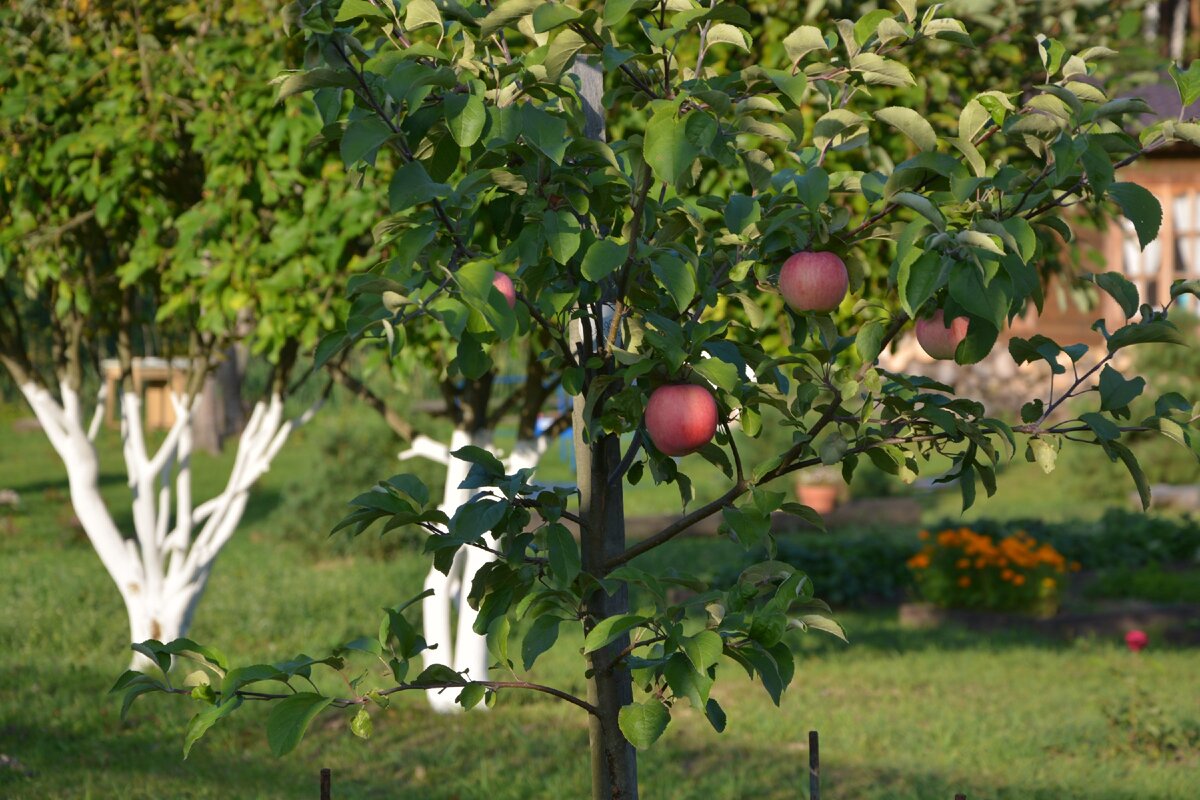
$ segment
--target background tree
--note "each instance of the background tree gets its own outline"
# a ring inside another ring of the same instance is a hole
[[[1145,480],[1122,438],[1133,430],[1155,429],[1188,441],[1196,409],[1179,395],[1159,396],[1152,415],[1131,424],[1127,407],[1145,388],[1109,364],[1126,347],[1179,338],[1163,311],[1140,305],[1127,280],[1110,273],[1095,280],[1119,301],[1128,322],[1105,335],[1105,354],[1010,425],[941,383],[878,370],[876,357],[910,321],[967,320],[966,337],[946,347],[961,364],[977,362],[1041,288],[1038,265],[1070,230],[1061,210],[1074,205],[1118,206],[1148,243],[1162,214],[1148,192],[1115,178],[1117,169],[1176,136],[1195,138],[1196,126],[1175,121],[1149,129],[1140,142],[1123,131],[1122,119],[1145,109],[1138,100],[1113,99],[1087,78],[1108,50],[1039,43],[1040,79],[1028,97],[982,87],[948,101],[932,121],[904,105],[876,106],[876,93],[915,85],[909,54],[927,50],[961,60],[974,43],[962,22],[904,2],[851,19],[798,27],[783,37],[783,58],[751,59],[750,14],[734,3],[628,1],[577,5],[513,0],[497,4],[335,0],[292,4],[287,17],[308,43],[309,68],[281,80],[282,95],[337,88],[354,96],[341,133],[370,168],[390,177],[388,227],[415,244],[386,265],[407,310],[363,302],[352,310],[346,329],[376,338],[419,315],[434,315],[455,342],[448,374],[470,374],[516,336],[547,335],[552,346],[546,357],[573,398],[577,487],[546,491],[478,447],[459,448],[473,499],[448,519],[412,475],[396,475],[355,500],[354,522],[424,526],[435,566],[446,571],[461,548],[493,550],[499,557],[477,573],[470,592],[478,632],[490,632],[494,658],[512,679],[480,681],[437,665],[411,677],[409,662],[427,646],[403,614],[412,602],[389,610],[377,636],[357,639],[327,657],[232,669],[224,656],[192,642],[147,643],[165,669],[172,654],[189,654],[209,681],[193,690],[173,688],[168,677],[126,674],[117,690],[190,693],[206,704],[190,725],[184,748],[248,699],[275,701],[267,735],[277,753],[292,749],[314,716],[330,706],[355,709],[352,730],[369,733],[371,706],[402,690],[448,688],[468,708],[512,687],[554,695],[589,714],[594,798],[635,798],[636,752],[663,735],[677,703],[689,702],[721,731],[727,716],[710,692],[732,662],[760,681],[776,702],[795,672],[788,628],[840,631],[804,574],[773,560],[751,567],[729,589],[716,589],[673,571],[648,574],[634,560],[716,513],[746,547],[771,543],[770,513],[781,508],[820,521],[771,487],[773,480],[822,465],[839,465],[848,478],[862,459],[910,478],[937,457],[970,506],[979,485],[993,492],[997,467],[1020,451],[1049,470],[1062,441],[1085,441],[1127,466],[1147,502]],[[728,488],[640,542],[625,544],[622,486],[647,478],[676,485],[691,506],[691,485],[675,458],[693,449],[728,474]],[[587,698],[521,678],[567,624],[583,627]],[[758,464],[744,460],[728,423],[756,438],[769,411],[792,440]],[[793,310],[779,320],[790,346],[786,356],[764,351],[758,313],[780,290]],[[1044,359],[1060,375],[1084,353],[1037,337],[1010,347],[1016,360]],[[863,270],[838,266],[886,242],[888,285],[864,293]],[[676,430],[656,422],[655,399],[664,387],[683,388]],[[513,273],[528,302],[511,309],[492,283],[497,270]],[[900,162],[872,146],[875,137],[895,128],[910,142]],[[1054,413],[1084,392],[1096,403],[1073,419]],[[346,683],[323,682],[318,666],[347,671]],[[1186,103],[1200,90],[1188,72],[1178,81]],[[358,650],[386,669],[348,668]],[[745,308],[746,323],[723,313],[731,297]],[[601,103],[587,89],[590,74],[604,79]],[[710,69],[709,55],[726,51],[744,53]],[[566,186],[559,208],[539,188]],[[822,270],[813,298],[805,287],[809,268]],[[435,178],[440,150],[456,167]],[[288,683],[291,693],[273,693],[262,681]],[[579,526],[577,545],[562,520]]]
[[[75,513],[127,605],[133,642],[185,634],[219,551],[235,532],[254,482],[266,471],[293,429],[316,409],[294,416],[285,408],[299,353],[335,324],[343,293],[334,276],[351,265],[373,218],[324,156],[304,153],[320,126],[300,107],[279,108],[261,72],[284,62],[285,38],[255,22],[258,4],[113,3],[94,8],[21,2],[1,12],[3,45],[13,56],[0,74],[4,106],[0,130],[7,145],[0,188],[0,359],[31,407],[66,468]],[[273,366],[269,385],[249,416],[227,484],[218,496],[199,503],[192,497],[190,461],[194,404],[204,381],[232,344],[243,342]],[[175,422],[155,449],[143,428],[141,397],[131,378],[136,359],[147,355],[183,360],[187,389],[171,393]],[[133,531],[120,531],[100,492],[96,438],[109,401],[121,408],[123,456],[132,496]],[[121,366],[120,392],[110,399],[102,387],[92,409],[83,391],[97,384],[100,360],[113,355]]]

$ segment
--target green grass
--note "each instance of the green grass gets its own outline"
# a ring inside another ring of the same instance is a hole
[[[806,796],[806,731],[815,728],[822,734],[823,797],[866,800],[968,797],[1154,799],[1193,797],[1200,759],[1194,751],[1171,759],[1131,748],[1105,712],[1136,693],[1179,727],[1195,726],[1200,709],[1195,650],[1152,648],[1135,657],[1115,641],[1082,640],[1070,646],[1013,635],[900,631],[892,613],[840,614],[852,641],[848,646],[818,633],[806,635],[795,681],[778,710],[728,662],[717,695],[729,714],[729,728],[719,736],[684,702],[663,740],[639,758],[646,798],[794,798]],[[420,697],[405,697],[375,716],[375,736],[365,743],[348,733],[348,715],[326,714],[294,755],[275,760],[266,745],[264,707],[253,707],[211,731],[185,762],[180,758],[183,730],[196,705],[188,699],[157,696],[140,699],[123,723],[117,700],[104,694],[127,662],[125,621],[119,597],[82,535],[72,530],[62,470],[38,433],[12,433],[6,423],[0,433],[0,487],[21,491],[25,509],[0,521],[0,749],[32,774],[0,766],[0,798],[315,798],[318,768],[333,768],[338,798],[575,798],[587,796],[586,721],[576,709],[539,696],[508,694],[489,712],[446,717],[431,714]],[[240,663],[316,652],[374,628],[381,608],[417,593],[426,568],[419,554],[383,561],[351,556],[312,558],[312,549],[280,536],[280,492],[309,468],[317,427],[300,432],[264,480],[241,531],[219,561],[198,616],[194,638],[220,647]],[[566,637],[536,668],[536,679],[581,692],[576,638]],[[655,554],[655,560],[693,570],[699,561],[729,558],[728,543],[692,539]],[[198,460],[200,495],[216,490],[226,458]],[[118,471],[106,472],[106,490],[115,500],[126,493]]]

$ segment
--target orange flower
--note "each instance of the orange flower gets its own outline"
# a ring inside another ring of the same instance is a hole
[[[1011,580],[1014,576],[1015,573],[1010,569],[1004,569],[1001,574],[1002,580],[1007,581]]]
[[[970,560],[966,558],[960,558],[956,563],[956,567],[961,570],[969,568],[971,564]]]
[[[981,569],[986,566],[986,560],[982,558],[975,560],[975,568]]]
[[[1020,574],[1014,575],[1013,582],[1015,586],[1020,586],[1024,584],[1026,580],[1025,576]]]
[[[919,539],[924,540],[928,540],[931,534],[926,530],[921,530],[918,534]]]
[[[1078,572],[1082,569],[1082,565],[1078,561],[1074,561],[1070,563],[1070,570],[1074,572]]]
[[[1051,577],[1045,577],[1042,581],[1042,587],[1047,590],[1052,590],[1057,586],[1055,579]]]
[[[971,581],[970,577],[966,576],[961,576],[957,582],[959,587],[966,588],[971,585]]]
[[[916,569],[923,569],[928,567],[930,563],[930,559],[927,553],[922,552],[913,556],[907,561],[907,565],[911,568]]]

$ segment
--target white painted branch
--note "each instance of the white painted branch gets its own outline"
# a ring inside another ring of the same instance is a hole
[[[399,460],[404,461],[416,457],[422,457],[449,466],[451,459],[450,453],[453,447],[449,447],[423,435],[418,435],[412,442],[410,448],[402,452],[398,456]]]
[[[123,435],[126,441],[126,461],[131,481],[134,475],[142,471],[141,465],[147,463],[147,456],[141,416],[141,398],[135,393],[129,390],[122,392],[122,427]]]
[[[141,564],[136,545],[126,541],[115,524],[99,491],[99,465],[95,449],[80,424],[71,425],[65,411],[45,387],[27,381],[19,387],[66,468],[73,510],[106,570],[124,595],[142,581]]]
[[[21,383],[19,387],[34,413],[41,427],[60,456],[65,459],[69,449],[64,412],[47,388],[32,382]]]
[[[98,435],[104,416],[107,405],[108,393],[108,384],[102,384],[97,394],[97,398],[91,421],[88,428],[87,435],[88,441],[94,442]]]

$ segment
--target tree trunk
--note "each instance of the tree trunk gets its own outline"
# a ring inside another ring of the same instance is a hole
[[[466,602],[474,576],[479,569],[494,559],[492,554],[478,548],[464,547],[457,553],[448,576],[432,568],[427,576],[424,589],[434,589],[434,594],[423,601],[424,635],[428,643],[438,647],[423,654],[425,668],[437,664],[448,666],[459,672],[466,671],[473,680],[487,680],[489,657],[486,638],[472,630],[478,613]],[[446,483],[440,509],[450,517],[479,490],[459,488],[470,467],[469,463],[450,457],[447,464]],[[537,441],[518,441],[505,466],[509,473],[536,467],[540,452]],[[468,445],[491,449],[492,433],[489,429],[469,432],[457,427],[452,435],[448,453]],[[427,690],[427,697],[433,710],[444,713],[461,710],[453,694],[443,690]],[[487,708],[481,704],[475,707],[482,710]]]
[[[425,668],[438,664],[458,669],[459,654],[454,652],[465,645],[461,631],[456,644],[454,634],[453,613],[457,605],[460,617],[469,607],[465,601],[469,590],[469,579],[481,563],[474,563],[470,552],[476,548],[464,547],[457,552],[448,574],[444,574],[431,567],[423,587],[434,592],[422,602],[424,637],[433,648],[422,652]],[[446,481],[440,510],[450,518],[470,498],[474,490],[459,489],[469,470],[471,463],[448,456],[446,467]],[[469,445],[490,449],[491,431],[470,432],[456,427],[452,434],[448,453]],[[455,701],[455,695],[445,690],[431,689],[426,692],[429,703],[436,712],[447,713],[462,709]],[[486,679],[486,643],[484,643],[484,660],[482,672],[476,675],[472,665],[472,678]]]
[[[624,665],[612,666],[631,641],[626,633],[588,656],[588,701],[599,710],[599,716],[590,718],[590,737],[593,800],[638,800],[636,753],[619,729],[618,715],[621,708],[632,703],[632,682],[630,672]],[[610,435],[588,441],[585,413],[586,392],[574,398],[573,430],[580,500],[582,568],[590,574],[601,578],[606,572],[604,563],[625,549],[625,537],[622,480],[608,481],[621,460],[619,437]],[[623,587],[611,597],[599,589],[585,601],[588,620],[585,624],[585,632],[602,619],[629,611],[627,588]],[[573,327],[573,343],[578,342],[580,325]],[[602,403],[597,403],[594,415],[601,414]]]
[[[585,408],[591,380],[597,374],[591,370],[586,374],[584,391],[573,399],[573,427],[582,527],[580,533],[583,570],[598,578],[606,574],[604,564],[625,549],[623,479],[610,480],[621,460],[620,441],[618,436],[603,436],[589,441]],[[636,751],[619,730],[618,717],[621,708],[632,703],[632,679],[627,666],[612,666],[631,640],[627,634],[588,656],[588,700],[600,713],[589,720],[593,800],[638,800]],[[603,71],[593,60],[577,57],[570,70],[578,79],[585,120],[585,136],[598,140],[606,139],[603,94]],[[581,364],[596,350],[607,330],[605,304],[587,310],[587,321],[575,320],[570,329],[571,346]],[[612,597],[598,590],[584,602],[588,616],[584,632],[606,617],[629,612],[628,593],[624,586]],[[603,396],[594,406],[593,417],[601,416],[604,403]],[[611,369],[610,361],[600,372]]]

